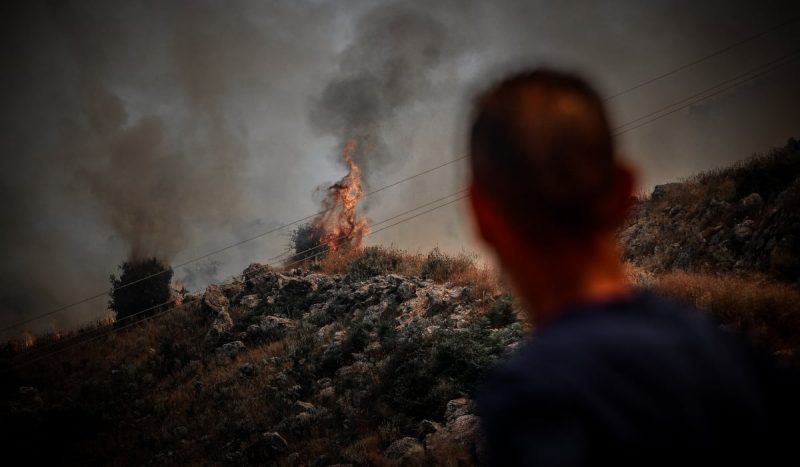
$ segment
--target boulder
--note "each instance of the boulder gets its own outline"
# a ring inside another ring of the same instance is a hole
[[[740,210],[746,214],[751,214],[759,212],[762,208],[764,204],[763,199],[760,194],[754,192],[746,196],[739,201],[739,206]]]
[[[223,292],[222,287],[216,284],[212,284],[207,286],[202,298],[202,310],[209,315],[213,317],[222,314],[227,314],[230,304],[228,299]]]
[[[284,438],[277,432],[264,432],[262,437],[268,450],[272,452],[277,454],[285,452],[288,448],[288,444]]]
[[[733,235],[734,239],[738,242],[743,243],[749,240],[753,235],[755,228],[755,221],[748,219],[736,225],[733,230]]]
[[[451,400],[447,403],[445,413],[445,420],[447,424],[451,423],[461,416],[471,413],[473,409],[473,403],[472,399],[462,398]]]
[[[682,189],[683,184],[679,183],[669,183],[665,184],[656,185],[651,195],[651,200],[657,200],[662,199],[665,197]]]
[[[385,450],[384,455],[389,459],[397,461],[405,465],[420,465],[424,461],[425,453],[423,445],[418,441],[411,437],[405,437],[395,441]]]

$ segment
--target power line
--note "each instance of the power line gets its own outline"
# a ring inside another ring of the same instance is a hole
[[[768,28],[739,41],[724,47],[693,61],[661,74],[640,82],[615,94],[606,97],[603,101],[609,101],[618,97],[665,78],[696,65],[705,61],[723,54],[733,49],[743,45],[777,30],[781,29],[800,20],[800,18],[796,17],[786,21],[772,26]]]
[[[648,79],[603,99],[607,101],[616,98],[703,62],[786,26],[797,22],[800,18],[794,18],[785,22],[775,25],[705,56],[666,72]],[[5,332],[76,306],[108,295],[114,291],[130,286],[165,273],[169,270],[165,270],[128,282],[108,291],[103,291],[2,328],[0,332]],[[207,258],[232,249],[305,221],[309,220],[325,212],[323,210],[301,218],[272,229],[244,239],[185,261],[172,267],[172,270],[184,267]],[[463,155],[434,167],[399,180],[365,194],[364,197],[380,192],[465,159],[468,155]],[[660,118],[659,117],[644,124],[616,133],[616,135],[622,134],[650,123]],[[631,121],[617,128],[621,128],[630,125]]]
[[[116,291],[166,273],[167,269],[126,283],[107,291],[100,292],[51,310],[0,329],[0,332],[4,332],[79,305],[105,296]],[[326,212],[322,210],[314,214],[306,216],[272,229],[244,239],[223,247],[185,261],[172,267],[172,271],[240,246],[244,244],[266,236],[297,224],[311,219]],[[427,174],[464,159],[468,156],[465,155],[426,170],[404,178],[372,191],[365,193],[361,199],[372,195]]]
[[[171,307],[123,326],[113,328],[84,340],[77,341],[47,353],[25,361],[17,365],[13,365],[9,370],[10,371],[38,362],[75,347],[92,342],[103,337],[123,330],[135,325],[143,323],[184,307],[186,303]],[[464,193],[463,195],[434,207],[425,210],[377,230],[367,233],[365,237],[370,236],[414,219],[462,200],[467,197]],[[419,209],[437,202],[437,200],[434,200],[384,220],[381,223],[397,218]],[[327,252],[327,250],[322,250],[309,257],[303,258],[289,263],[288,266],[312,259]],[[441,198],[438,201],[446,199],[466,191],[467,190],[461,190]],[[249,280],[262,276],[273,271],[265,271],[249,278]],[[150,309],[136,313],[141,314]]]
[[[726,81],[705,90],[681,101],[669,105],[620,126],[614,129],[614,136],[618,136],[642,127],[647,125],[667,116],[710,98],[716,96],[743,84],[768,74],[790,63],[800,57],[800,49],[792,53],[786,55],[779,59],[758,67],[742,74],[734,79]],[[656,114],[660,114],[653,118],[633,126],[629,126]]]
[[[370,227],[374,227],[402,217],[424,208],[441,202],[458,195],[465,194],[468,189],[464,188],[455,192],[431,201],[425,203],[377,222],[371,224]],[[317,245],[295,253],[294,256],[300,258],[284,264],[285,268],[318,256],[327,252],[328,244],[319,244]],[[71,339],[82,337],[81,333],[66,339],[52,342],[40,347],[36,347],[31,349],[30,353],[36,354],[58,346],[62,346],[70,342]],[[158,304],[124,317],[116,321],[115,325],[142,315],[148,312],[174,303],[170,300],[163,303]],[[268,259],[266,265],[273,266],[280,264],[276,261],[282,254]],[[335,244],[348,238],[348,235],[342,235],[332,240]],[[317,250],[323,250],[311,256],[305,256],[305,254]],[[367,236],[375,233],[383,229],[367,234]],[[247,276],[243,274],[243,280]]]
[[[759,66],[736,77],[722,82],[690,97],[633,120],[616,128],[618,130],[669,109],[679,104],[683,105],[630,128],[616,132],[615,135],[619,135],[651,123],[673,113],[776,70],[796,59],[800,49],[778,59]],[[43,358],[83,343],[87,343],[103,336],[159,316],[183,306],[179,305],[124,326],[115,328],[107,332],[56,350],[43,356]],[[371,225],[379,225],[404,216],[457,195],[465,193],[466,188],[403,212]],[[370,236],[466,198],[466,195],[418,213],[382,228],[368,233],[364,237]],[[295,253],[295,257],[319,249],[321,250],[313,255],[295,260],[284,265],[290,266],[319,256],[327,252],[328,244],[320,244],[305,250]],[[170,303],[166,302],[132,314],[122,320],[129,319]],[[456,160],[422,172],[426,173],[448,165]],[[334,242],[345,239],[347,236],[339,236]],[[32,363],[41,359],[35,359],[22,364]],[[387,186],[370,193],[372,193],[391,187]],[[281,258],[282,254],[273,258]],[[394,184],[403,183],[399,181]]]

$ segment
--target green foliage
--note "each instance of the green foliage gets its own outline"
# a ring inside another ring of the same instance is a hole
[[[297,262],[309,259],[320,259],[328,253],[327,246],[322,246],[322,240],[319,229],[315,228],[312,222],[298,226],[291,234],[290,239],[290,248],[295,251],[289,262]]]
[[[368,246],[347,265],[347,274],[357,280],[361,280],[380,275],[395,273],[399,271],[403,261],[403,254],[396,250],[382,247],[372,246]]]
[[[517,322],[518,319],[513,306],[513,299],[509,294],[504,294],[497,299],[487,312],[486,317],[493,328],[504,327],[513,323]]]
[[[116,314],[117,322],[143,319],[167,307],[171,298],[171,292],[170,285],[173,274],[173,270],[154,257],[139,261],[126,261],[118,268],[121,272],[118,278],[115,274],[110,275],[111,291],[111,298],[108,305]]]
[[[467,329],[438,329],[429,334],[425,329],[425,322],[414,323],[395,336],[391,336],[391,341],[382,344],[391,349],[391,355],[382,375],[378,393],[385,404],[397,411],[416,417],[441,418],[447,401],[456,398],[472,394],[482,374],[505,350],[506,346],[519,339],[522,334],[521,326],[516,324],[497,332],[492,332],[486,320],[479,320]]]

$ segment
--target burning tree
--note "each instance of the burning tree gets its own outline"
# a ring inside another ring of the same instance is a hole
[[[356,208],[359,201],[363,195],[361,172],[353,157],[356,146],[356,142],[352,141],[345,145],[343,156],[348,168],[348,173],[338,182],[328,188],[328,192],[322,203],[323,210],[311,223],[301,226],[293,232],[291,241],[295,252],[291,261],[296,261],[323,256],[329,252],[361,246],[363,238],[368,232],[367,220],[358,216]]]
[[[130,260],[123,263],[119,266],[120,273],[119,277],[113,274],[109,277],[112,288],[109,306],[116,314],[117,322],[133,317],[137,320],[147,317],[161,310],[174,300],[173,290],[170,286],[173,272],[171,268],[155,258],[151,258],[143,260]]]

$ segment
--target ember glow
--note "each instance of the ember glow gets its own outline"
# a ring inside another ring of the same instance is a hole
[[[348,173],[338,182],[329,187],[327,195],[323,202],[323,212],[313,221],[312,226],[315,235],[319,240],[319,244],[325,244],[330,252],[345,247],[359,247],[368,231],[367,220],[358,216],[357,205],[363,194],[361,171],[353,158],[353,154],[356,148],[356,141],[350,141],[345,145],[343,156],[348,168]]]

